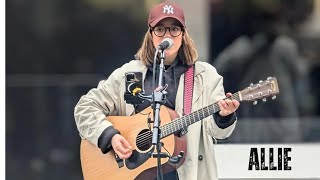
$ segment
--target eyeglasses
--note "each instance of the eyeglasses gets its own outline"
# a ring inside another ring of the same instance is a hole
[[[179,26],[163,27],[165,26],[157,26],[152,29],[155,35],[159,37],[163,37],[166,34],[167,30],[168,29],[171,35],[171,36],[176,37],[180,35],[182,31],[182,28]]]

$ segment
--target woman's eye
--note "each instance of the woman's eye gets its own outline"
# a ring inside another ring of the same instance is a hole
[[[178,27],[172,27],[171,30],[176,31],[180,30],[179,29]]]
[[[163,31],[163,28],[159,28],[155,29],[156,31],[161,32]]]

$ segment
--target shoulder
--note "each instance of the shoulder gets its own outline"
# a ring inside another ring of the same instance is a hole
[[[219,75],[215,67],[208,63],[207,62],[197,61],[195,64],[195,74],[194,72],[195,79],[197,79],[202,82],[208,86],[216,87],[223,79],[221,75]]]
[[[206,62],[202,61],[197,61],[195,64],[195,71],[199,73],[203,73],[202,72],[209,75],[218,75],[220,76],[217,71],[215,67],[212,65]]]

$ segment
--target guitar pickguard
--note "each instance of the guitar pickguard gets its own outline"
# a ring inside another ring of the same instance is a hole
[[[150,157],[150,152],[151,154],[154,150],[154,148],[151,148],[148,152],[144,153],[139,153],[138,151],[134,150],[132,151],[132,155],[127,159],[125,160],[125,164],[127,168],[132,170],[133,169],[134,169],[138,167],[148,160]]]

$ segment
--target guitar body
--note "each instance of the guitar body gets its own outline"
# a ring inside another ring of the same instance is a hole
[[[82,140],[80,149],[81,163],[83,174],[85,180],[109,179],[113,180],[132,179],[142,180],[151,179],[155,179],[157,175],[157,158],[150,158],[150,153],[156,152],[151,144],[152,140],[152,134],[149,130],[147,120],[148,114],[152,117],[153,111],[150,107],[139,114],[131,116],[108,116],[108,120],[114,125],[114,127],[120,131],[121,135],[125,137],[133,148],[132,156],[128,159],[123,161],[124,166],[120,167],[116,160],[114,152],[111,151],[103,155],[100,149],[86,140]],[[186,136],[179,137],[172,134],[160,140],[164,145],[160,152],[168,152],[173,156],[177,155],[182,151],[187,152],[186,140]],[[173,119],[177,118],[178,114],[174,111],[163,106],[161,106],[160,110],[161,124],[167,124]],[[170,172],[181,166],[185,159],[184,155],[178,164],[173,164],[169,163],[167,158],[161,158],[161,161],[163,174]]]

